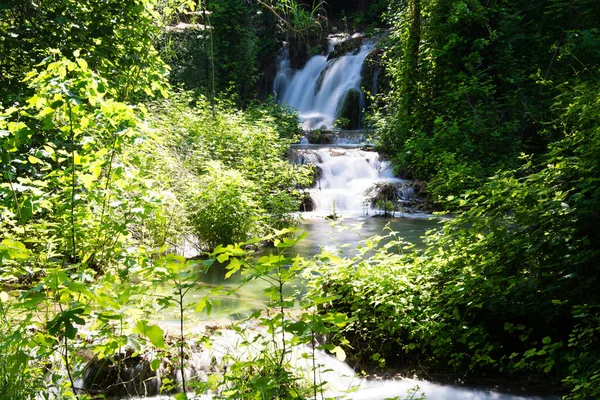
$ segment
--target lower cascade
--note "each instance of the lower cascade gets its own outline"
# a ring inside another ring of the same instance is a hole
[[[343,147],[339,145],[313,148],[300,146],[294,150],[294,161],[301,164],[311,164],[316,171],[316,182],[310,192],[313,203],[313,211],[315,215],[333,215],[342,214],[347,216],[364,215],[374,212],[377,208],[378,189],[386,187],[392,188],[394,193],[391,197],[407,204],[411,202],[414,195],[409,181],[395,177],[388,161],[382,160],[377,152],[364,150],[359,148]]]
[[[350,366],[323,351],[313,351],[312,346],[296,345],[287,351],[287,361],[297,377],[305,380],[311,384],[325,384],[318,398],[329,399],[368,400],[381,400],[398,397],[400,399],[418,399],[425,395],[425,400],[554,400],[555,397],[524,396],[500,393],[494,390],[482,388],[466,388],[457,386],[436,384],[416,379],[386,380],[371,380],[360,378]],[[84,379],[77,382],[76,387],[86,389],[100,388],[93,383],[97,379],[112,389],[112,397],[116,399],[135,398],[171,399],[174,397],[158,395],[163,379],[181,383],[181,371],[169,368],[168,362],[162,364],[155,372],[149,367],[151,359],[157,355],[148,353],[137,358],[137,363],[121,370],[120,377],[128,379],[118,381],[116,372],[112,371],[114,382],[111,381],[111,367],[100,361],[89,363],[84,374]],[[246,361],[254,359],[265,350],[257,339],[258,335],[251,330],[243,335],[233,330],[221,330],[212,335],[211,346],[199,346],[189,342],[190,352],[184,373],[188,382],[191,378],[208,379],[208,375],[227,368],[233,360]],[[213,393],[209,392],[194,398],[209,400],[219,396],[220,390],[227,390],[226,386]]]

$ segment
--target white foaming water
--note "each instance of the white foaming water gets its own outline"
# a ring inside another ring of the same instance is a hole
[[[367,192],[377,183],[388,183],[396,185],[409,182],[395,177],[389,162],[381,160],[377,152],[363,150],[355,148],[335,146],[337,147],[309,148],[300,148],[295,150],[297,161],[304,164],[310,163],[316,166],[321,172],[315,188],[311,189],[311,195],[314,205],[314,214],[319,215],[339,214],[348,215],[359,215],[368,213],[371,207],[368,203]]]
[[[314,351],[315,360],[312,359],[313,350],[310,346],[298,345],[289,349],[288,360],[294,374],[311,384],[316,380],[317,385],[323,383],[323,399],[373,400],[381,400],[397,396],[401,399],[413,398],[407,393],[416,391],[416,399],[423,393],[427,400],[526,400],[559,399],[554,397],[523,396],[499,393],[493,390],[466,388],[448,385],[442,385],[414,379],[379,381],[368,380],[358,377],[353,369],[343,362],[321,351]],[[257,333],[250,333],[246,338],[231,330],[223,330],[213,337],[211,348],[190,357],[187,366],[189,370],[200,371],[213,371],[213,362],[222,367],[234,360],[246,361],[254,359],[265,349],[255,341]],[[212,399],[214,394],[206,393],[192,399]],[[173,397],[161,396],[153,399],[170,399]],[[176,376],[176,381],[180,381],[180,376]],[[316,373],[313,372],[313,364],[316,368]]]
[[[278,71],[274,83],[274,90],[278,101],[287,104],[299,111],[299,119],[305,129],[329,129],[333,128],[337,114],[345,96],[352,90],[358,91],[364,103],[364,96],[361,89],[361,73],[365,59],[374,46],[372,42],[366,42],[360,48],[356,54],[349,53],[344,56],[327,61],[327,57],[322,55],[313,56],[301,70],[295,71],[291,68],[288,49],[284,48],[280,55]],[[340,40],[333,37],[330,41],[330,49]]]

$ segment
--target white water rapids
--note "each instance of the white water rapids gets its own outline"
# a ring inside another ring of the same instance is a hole
[[[378,153],[348,146],[344,147],[338,145],[334,146],[298,146],[294,151],[295,162],[303,164],[311,164],[319,170],[318,178],[315,186],[310,192],[314,207],[313,213],[309,216],[341,215],[350,216],[372,214],[373,208],[369,201],[369,190],[378,184],[390,184],[395,186],[400,193],[399,197],[409,198],[413,194],[410,187],[410,182],[394,176],[390,163],[381,159]]]
[[[355,400],[381,400],[395,398],[402,400],[417,399],[424,394],[426,400],[553,400],[554,397],[521,396],[501,393],[491,389],[479,388],[466,388],[457,386],[436,384],[416,379],[386,380],[378,381],[359,378],[351,367],[336,358],[321,351],[314,351],[316,372],[313,368],[312,347],[303,345],[297,345],[288,350],[287,359],[295,376],[311,383],[319,383],[324,383],[323,391],[318,394],[318,399]],[[200,349],[190,354],[186,365],[186,376],[188,380],[194,376],[205,377],[215,372],[215,364],[223,368],[234,360],[245,362],[259,358],[260,353],[266,350],[257,333],[247,332],[243,335],[232,330],[223,330],[212,337],[212,345],[208,348]],[[205,400],[219,398],[219,393],[208,393],[194,397],[188,394],[190,399]],[[174,399],[169,396],[156,396],[152,399]],[[153,382],[152,387],[160,387],[160,376],[157,382]],[[182,377],[177,373],[175,380],[180,383]],[[228,389],[220,387],[219,391]],[[151,383],[146,379],[146,384]]]
[[[316,186],[310,192],[313,203],[313,213],[304,217],[335,215],[354,216],[371,214],[373,210],[369,200],[369,190],[378,184],[389,184],[397,186],[401,200],[412,195],[408,182],[394,176],[389,162],[382,160],[378,152],[366,151],[360,148],[365,142],[364,134],[339,136],[334,146],[316,146],[305,143],[294,148],[294,162],[313,165],[318,171],[318,180]],[[364,108],[364,94],[361,88],[362,72],[366,58],[375,46],[373,41],[364,40],[362,45],[343,56],[328,60],[326,55],[314,55],[301,70],[293,71],[287,47],[280,53],[278,70],[273,87],[279,102],[290,106],[298,111],[300,123],[308,130],[319,129],[332,129],[345,97],[352,91],[360,93],[361,102],[360,109]],[[340,37],[331,37],[329,48],[330,52],[341,41]]]

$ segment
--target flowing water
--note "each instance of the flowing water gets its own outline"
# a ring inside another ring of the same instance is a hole
[[[555,397],[528,396],[502,393],[490,388],[468,388],[452,385],[443,385],[415,379],[387,380],[378,381],[359,378],[353,369],[343,362],[321,351],[314,351],[314,364],[312,357],[304,357],[303,354],[313,354],[312,346],[297,345],[289,349],[288,360],[295,375],[311,383],[326,383],[318,398],[331,399],[364,400],[381,400],[393,398],[406,399],[419,399],[422,394],[426,400],[555,400]],[[256,358],[264,349],[262,339],[256,331],[250,330],[255,333],[241,333],[230,330],[223,330],[212,336],[212,346],[208,349],[199,349],[189,355],[186,375],[208,376],[214,369],[214,364],[226,366],[230,359],[249,360]],[[160,387],[160,376],[153,381],[146,379],[146,385],[153,387]],[[197,399],[212,399],[214,395],[206,394]],[[180,374],[176,372],[175,380],[180,380]],[[170,399],[165,396],[154,399]]]
[[[311,192],[314,209],[312,214],[304,214],[309,218],[318,216],[337,215],[354,217],[360,215],[371,215],[377,212],[370,199],[379,185],[390,185],[396,188],[398,198],[409,203],[414,196],[410,181],[405,180],[395,177],[389,162],[382,159],[377,152],[364,150],[352,145],[341,145],[337,143],[333,146],[325,146],[303,145],[296,146],[294,153],[295,162],[312,165],[319,171],[317,181]],[[341,141],[348,140],[342,136]]]

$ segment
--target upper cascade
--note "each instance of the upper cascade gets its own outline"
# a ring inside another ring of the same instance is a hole
[[[286,104],[299,111],[299,119],[304,128],[308,130],[321,129],[333,129],[346,97],[352,93],[359,93],[359,110],[365,109],[365,96],[361,88],[361,74],[365,60],[375,46],[374,41],[363,41],[362,45],[354,51],[349,51],[346,55],[328,60],[326,55],[314,55],[302,69],[295,71],[291,68],[291,64],[287,47],[282,50],[279,57],[278,71],[274,83],[274,91],[278,102]],[[335,44],[341,43],[339,37],[330,37],[329,42],[329,51],[333,51]]]

